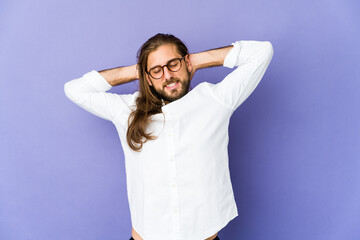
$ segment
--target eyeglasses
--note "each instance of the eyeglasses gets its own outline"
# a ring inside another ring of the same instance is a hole
[[[186,56],[181,57],[183,58],[175,58],[170,60],[166,65],[160,66],[156,66],[152,68],[148,71],[145,72],[155,79],[159,79],[163,76],[164,72],[164,67],[166,66],[171,72],[175,72],[180,70],[182,65],[181,63],[182,59]]]

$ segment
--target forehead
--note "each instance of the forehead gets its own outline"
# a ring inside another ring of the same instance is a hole
[[[181,57],[181,56],[178,52],[176,46],[173,44],[167,44],[159,46],[155,51],[154,51],[149,54],[147,63],[148,69],[149,69],[157,65],[165,65],[170,59]]]

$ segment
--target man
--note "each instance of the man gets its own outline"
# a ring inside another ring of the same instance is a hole
[[[144,43],[138,53],[138,64],[100,71],[94,70],[85,74],[80,78],[65,83],[64,89],[67,97],[79,106],[100,117],[113,122],[117,130],[124,151],[128,197],[132,226],[132,239],[139,240],[210,240],[219,239],[217,233],[238,215],[230,178],[228,163],[228,127],[231,115],[248,97],[259,83],[272,59],[273,51],[271,43],[267,41],[237,41],[228,46],[197,53],[189,54],[185,45],[175,36],[167,34],[157,34]],[[229,68],[238,67],[216,85],[204,81],[189,91],[190,82],[198,69],[222,65]],[[121,94],[107,93],[112,87],[131,81],[139,78],[139,90],[132,94]]]

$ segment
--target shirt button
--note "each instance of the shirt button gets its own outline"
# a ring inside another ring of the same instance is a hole
[[[170,161],[173,162],[174,160],[173,156],[171,159],[170,157]]]
[[[177,213],[178,212],[178,208],[175,208],[174,211],[174,213]]]
[[[172,184],[172,187],[175,188],[176,186],[176,184]]]

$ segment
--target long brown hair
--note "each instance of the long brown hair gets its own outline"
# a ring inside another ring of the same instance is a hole
[[[150,86],[146,79],[147,63],[149,54],[154,51],[160,46],[166,44],[173,44],[176,46],[178,53],[184,56],[188,53],[188,49],[182,41],[173,35],[169,34],[158,33],[146,41],[140,48],[137,54],[138,62],[139,90],[139,95],[136,101],[136,108],[130,115],[128,119],[127,141],[130,147],[131,148],[136,151],[140,151],[144,143],[149,140],[153,140],[157,138],[156,136],[152,136],[150,133],[146,133],[146,128],[149,123],[149,117],[155,114],[162,112],[162,100],[152,86]]]

